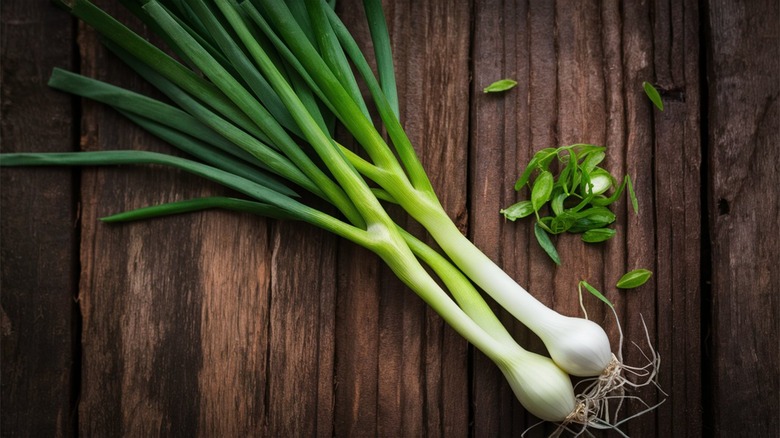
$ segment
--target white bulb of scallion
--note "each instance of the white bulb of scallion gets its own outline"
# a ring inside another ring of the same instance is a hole
[[[513,354],[502,360],[495,361],[507,380],[515,395],[528,412],[543,420],[554,422],[564,422],[574,411],[577,403],[569,376],[547,357],[525,351],[518,354]]]

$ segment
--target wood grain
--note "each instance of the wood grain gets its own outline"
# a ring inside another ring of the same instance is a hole
[[[80,415],[80,433],[92,436],[196,434],[200,409],[207,394],[200,394],[198,373],[205,360],[200,344],[204,328],[201,317],[207,273],[200,270],[201,246],[198,231],[202,224],[198,217],[175,217],[116,226],[99,223],[99,217],[126,210],[196,196],[203,193],[204,185],[195,178],[162,169],[129,166],[85,169],[81,185],[82,208],[80,305],[83,319],[82,345],[83,357]],[[87,150],[127,149],[167,150],[163,144],[133,126],[118,114],[96,103],[84,101],[82,117],[82,149]],[[100,45],[94,32],[81,24],[79,43],[82,74],[148,93],[150,88]],[[138,29],[138,23],[115,2],[102,2],[97,4]]]
[[[700,38],[697,2],[656,2],[653,12],[654,55],[655,85],[663,92],[664,112],[653,111],[655,166],[654,164],[656,238],[657,332],[655,339],[662,362],[658,381],[668,395],[665,402],[658,410],[658,435],[663,436],[700,436],[702,432],[702,393],[701,353],[697,353],[701,344],[701,305],[702,233],[703,206],[701,200],[701,129]]]
[[[479,2],[475,14],[473,107],[472,112],[472,234],[475,241],[541,300],[564,314],[580,315],[575,284],[583,278],[600,288],[616,304],[626,338],[625,359],[628,364],[644,364],[640,351],[627,347],[634,341],[647,348],[641,315],[649,329],[653,345],[669,363],[690,361],[685,376],[695,376],[691,381],[675,383],[675,414],[699,416],[698,356],[690,353],[689,347],[698,348],[699,319],[696,315],[699,302],[699,194],[698,67],[697,10],[690,3],[669,12],[670,4],[656,4],[653,11],[647,3],[587,2],[496,2]],[[626,199],[617,204],[617,237],[603,245],[585,245],[574,236],[561,236],[556,242],[564,264],[556,269],[534,240],[530,221],[504,222],[496,212],[528,194],[516,195],[511,189],[523,166],[537,149],[575,143],[590,143],[608,146],[607,167],[618,175],[631,174],[640,202],[640,215],[633,214]],[[476,374],[475,422],[478,433],[486,436],[519,434],[536,421],[519,417],[497,374],[489,381]],[[631,435],[666,436],[674,430],[674,436],[695,433],[701,423],[658,419],[672,415],[668,409],[642,416],[622,428]],[[642,90],[642,81],[654,82],[661,74],[664,86],[671,90],[691,90],[684,102],[671,101],[671,111],[657,116]],[[617,292],[613,285],[624,272],[641,267],[656,271],[652,281],[639,291]],[[596,299],[585,297],[589,316],[607,327],[617,349],[618,331],[612,317]],[[515,78],[520,84],[502,96],[481,94],[481,89],[492,81],[505,77]],[[654,336],[660,323],[686,332],[684,338]],[[659,239],[657,229],[663,225],[663,235],[673,240],[676,232],[686,236],[685,244],[670,246],[670,241]],[[650,404],[660,401],[661,395],[652,388],[639,392]],[[539,350],[539,343],[519,328],[518,339]],[[663,369],[661,382],[669,389],[671,368]],[[553,430],[531,430],[540,437]],[[669,35],[685,35],[685,39],[668,40]],[[642,409],[640,404],[629,406],[635,413]],[[664,164],[654,160],[654,156],[664,156]],[[664,433],[654,431],[663,423]]]
[[[77,296],[77,225],[74,170],[63,169],[3,169],[0,175],[0,258],[2,262],[0,278],[0,341],[2,345],[0,372],[2,408],[0,426],[3,436],[71,436],[75,434],[77,418],[74,407],[78,372],[77,325],[75,300]],[[1,25],[0,110],[0,133],[2,152],[29,151],[70,151],[76,146],[74,102],[70,97],[46,88],[45,84],[53,67],[72,67],[74,58],[73,42],[74,26],[68,16],[45,2],[3,2],[0,6]]]
[[[780,394],[780,351],[777,340],[780,303],[777,293],[780,277],[777,263],[780,251],[775,231],[780,223],[780,201],[776,189],[780,180],[778,137],[780,130],[779,80],[780,12],[777,2],[752,2],[750,8],[729,2],[709,1],[707,15],[711,44],[708,52],[709,106],[707,115],[710,171],[708,209],[711,220],[712,272],[712,416],[714,433],[719,436],[744,436],[767,437],[775,435],[780,427],[776,403]]]
[[[371,254],[347,244],[340,260],[340,287],[337,353],[338,361],[335,435],[340,436],[465,436],[468,432],[468,407],[467,344],[449,328]],[[462,31],[469,24],[470,10],[468,3],[450,4],[446,2],[396,2],[386,2],[385,9],[394,49],[402,121],[447,210],[459,225],[465,226],[467,178],[468,78],[468,34]],[[369,38],[360,2],[342,2],[339,11],[350,29],[365,43]],[[391,208],[401,224],[419,232],[419,227]],[[364,43],[364,52],[372,54],[371,46]]]

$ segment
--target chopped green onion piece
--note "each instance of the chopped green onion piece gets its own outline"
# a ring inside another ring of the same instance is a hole
[[[613,237],[616,233],[616,229],[604,228],[595,228],[587,230],[582,234],[581,238],[584,242],[591,243],[599,243],[608,240]]]
[[[538,222],[534,224],[534,233],[537,240],[542,248],[555,263],[557,265],[561,264],[560,258],[556,249],[549,236]]]
[[[483,93],[492,93],[503,92],[509,90],[513,88],[517,85],[517,81],[510,79],[502,79],[492,83],[483,89]]]
[[[506,219],[513,221],[519,218],[523,218],[532,215],[534,211],[531,201],[525,200],[512,205],[505,209],[500,210],[500,213],[504,215]]]
[[[617,283],[616,286],[617,288],[626,289],[635,288],[640,286],[644,284],[649,280],[652,275],[652,272],[646,269],[637,269],[629,272],[623,275]]]
[[[581,287],[585,287],[587,291],[608,305],[608,306],[613,307],[613,304],[599,291],[594,287],[584,280],[579,281],[578,288],[581,295]]]
[[[645,92],[654,105],[661,111],[665,110],[664,109],[664,105],[661,97],[658,91],[653,85],[648,82],[643,82],[643,87]]]
[[[541,207],[550,199],[553,187],[553,177],[551,173],[545,170],[536,179],[532,188],[531,199],[532,206],[535,212],[538,212]]]

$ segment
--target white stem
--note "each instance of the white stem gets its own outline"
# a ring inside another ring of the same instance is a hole
[[[612,356],[609,340],[603,329],[595,323],[585,319],[564,316],[546,306],[527,292],[461,233],[440,205],[419,192],[411,190],[396,198],[412,216],[426,228],[442,249],[462,271],[506,310],[540,337],[545,344],[552,358],[564,371],[577,376],[590,376],[599,375],[609,364]]]
[[[576,404],[573,387],[569,376],[556,365],[551,359],[525,350],[512,339],[487,332],[461,309],[421,265],[407,244],[396,230],[378,226],[369,230],[376,244],[368,246],[381,257],[401,280],[411,288],[455,330],[497,364],[507,379],[516,396],[527,410],[540,418],[551,421],[562,421],[573,412]]]

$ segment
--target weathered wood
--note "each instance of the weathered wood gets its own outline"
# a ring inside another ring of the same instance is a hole
[[[336,412],[334,433],[338,436],[465,436],[468,432],[468,405],[467,344],[449,328],[371,254],[348,244],[340,260],[340,285],[338,318]],[[394,2],[386,2],[385,9],[394,48],[402,121],[447,209],[460,225],[465,225],[466,205],[466,167],[468,116],[468,41],[469,5],[443,2]],[[352,31],[364,43],[369,39],[361,2],[341,2],[338,10]],[[393,211],[404,225],[415,227],[410,221]],[[364,44],[366,53],[372,55],[370,44]]]
[[[195,435],[210,436],[260,434],[269,426],[268,413],[273,410],[266,398],[274,384],[266,379],[269,347],[273,264],[272,235],[265,222],[252,217],[207,213],[108,227],[96,219],[107,214],[156,203],[220,192],[196,178],[167,170],[146,167],[85,170],[82,186],[82,297],[84,358],[79,432],[95,436]],[[84,149],[138,148],[166,151],[164,146],[106,109],[85,101],[83,115]],[[80,40],[83,73],[136,89],[150,91],[115,58],[105,53],[91,32],[83,28]],[[106,8],[124,18],[129,16],[114,2],[104,2]]]
[[[706,114],[710,171],[708,185],[708,207],[711,229],[712,267],[712,315],[710,387],[712,429],[716,436],[743,436],[768,437],[776,435],[780,425],[777,408],[780,386],[780,351],[777,340],[779,329],[780,301],[777,291],[780,286],[780,272],[777,261],[780,256],[780,242],[775,231],[780,225],[780,198],[776,192],[780,181],[778,137],[780,130],[780,80],[778,74],[780,70],[780,9],[776,1],[758,1],[745,5],[721,1],[711,1],[706,4],[710,43],[708,52],[709,106]]]
[[[76,430],[74,405],[78,366],[77,321],[75,317],[77,240],[73,171],[65,169],[3,169],[0,173],[0,257],[2,261],[0,313],[2,404],[0,430],[3,436],[73,436]],[[75,147],[76,139],[73,98],[46,88],[45,84],[53,67],[70,67],[74,61],[72,46],[74,27],[69,17],[46,2],[3,2],[0,8],[1,60],[0,135],[2,152],[27,151],[68,151]]]
[[[656,239],[657,250],[655,271],[657,319],[655,342],[662,361],[659,373],[659,383],[669,396],[657,412],[658,436],[697,437],[702,435],[702,424],[701,325],[701,255],[702,251],[701,154],[700,40],[698,3],[669,1],[655,3],[653,14],[655,84],[664,95],[664,112],[653,111],[655,164],[654,168]]]
[[[555,108],[554,92],[547,81],[555,76],[554,48],[546,36],[552,32],[554,24],[554,9],[545,4],[530,5],[525,2],[480,2],[475,4],[475,22],[472,53],[473,71],[470,146],[470,199],[469,234],[476,245],[527,288],[542,289],[544,280],[529,277],[531,263],[528,256],[539,249],[528,244],[529,234],[520,232],[511,233],[498,212],[504,206],[509,205],[519,162],[530,160],[530,147],[523,147],[533,135],[539,143],[553,144],[552,122]],[[489,359],[476,352],[474,359],[473,379],[474,431],[476,436],[510,436],[527,428],[529,421],[517,403],[503,376]],[[482,89],[494,81],[506,77],[516,78],[518,87],[502,95],[484,95]],[[548,116],[543,123],[528,123],[529,109],[528,96],[539,97],[541,105],[532,113],[542,119]],[[547,85],[536,88],[544,94],[529,94],[529,88],[537,85],[537,79]],[[513,319],[502,311],[503,320],[509,328],[515,325]],[[521,343],[528,340],[528,334],[521,336]],[[549,296],[539,296],[543,300],[549,303]]]
[[[635,341],[647,349],[641,314],[647,324],[654,347],[671,363],[690,362],[685,376],[694,376],[693,382],[671,382],[665,373],[661,380],[667,390],[673,383],[679,417],[672,427],[669,409],[641,416],[621,428],[630,434],[645,436],[694,433],[700,425],[699,357],[684,348],[698,345],[699,266],[698,67],[697,11],[689,3],[674,12],[664,11],[670,5],[658,4],[653,12],[648,4],[607,2],[479,2],[475,12],[473,108],[472,113],[472,233],[475,241],[541,300],[564,314],[580,314],[575,285],[583,278],[596,285],[616,304],[627,341],[623,354],[628,364],[644,364],[645,358],[627,342]],[[557,269],[539,248],[532,234],[531,221],[504,222],[496,212],[519,198],[511,189],[521,169],[537,149],[575,143],[604,144],[608,149],[607,167],[619,175],[630,173],[640,201],[640,215],[634,215],[626,199],[617,203],[617,237],[602,245],[586,245],[574,236],[561,236],[556,243],[564,265]],[[475,431],[486,436],[518,434],[535,423],[534,419],[519,420],[497,372],[492,384],[475,374]],[[672,110],[657,119],[640,83],[654,80],[654,69],[674,70],[674,77],[664,76],[666,87],[690,90],[689,100],[671,103]],[[617,292],[613,285],[624,272],[641,266],[656,271],[653,280],[638,291]],[[607,327],[617,349],[618,332],[612,317],[596,299],[584,297],[590,317]],[[481,94],[482,87],[502,77],[514,77],[520,85],[501,96]],[[656,237],[657,221],[664,223],[664,236],[673,237],[672,230],[688,237],[686,244],[672,247]],[[656,336],[656,324],[669,322],[686,336]],[[651,404],[662,398],[652,387],[638,393]],[[663,42],[669,32],[686,36],[655,49],[656,39]],[[654,131],[658,132],[654,154],[663,156],[667,166],[653,165]],[[537,350],[540,344],[521,331],[518,338]],[[682,313],[675,313],[667,303],[674,298]],[[641,404],[628,404],[631,412],[641,411]],[[531,432],[541,436],[552,431],[541,428]],[[654,431],[664,417],[663,433]],[[690,423],[682,417],[691,414],[697,419]]]
[[[204,404],[198,372],[207,363],[200,341],[208,332],[202,321],[207,273],[200,270],[201,246],[198,230],[202,225],[195,217],[177,217],[113,226],[99,222],[99,217],[135,208],[202,194],[204,185],[195,178],[166,170],[132,167],[84,169],[81,187],[82,208],[80,305],[83,318],[82,346],[83,350],[82,384],[79,411],[79,433],[91,436],[195,434],[199,425],[200,407]],[[128,149],[165,150],[164,146],[108,108],[86,100],[82,108],[82,149],[87,150]],[[81,23],[79,39],[82,74],[133,89],[149,92],[149,87],[100,45],[94,32]],[[101,2],[97,4],[137,28],[137,24],[116,2]],[[230,282],[241,291],[236,278],[214,283]]]

